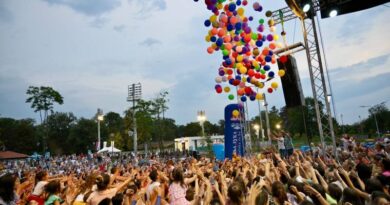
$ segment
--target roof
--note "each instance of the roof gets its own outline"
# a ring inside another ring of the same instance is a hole
[[[0,151],[0,160],[15,159],[22,159],[27,158],[30,156],[23,154],[11,151]]]

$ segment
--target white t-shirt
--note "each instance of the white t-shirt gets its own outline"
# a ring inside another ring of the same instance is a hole
[[[150,199],[150,195],[153,193],[153,189],[160,186],[160,183],[156,181],[154,182],[148,186],[146,192],[147,197],[148,201]]]
[[[34,188],[33,193],[32,191],[32,195],[38,196],[42,195],[43,192],[45,187],[48,183],[47,181],[39,181]]]
[[[284,140],[283,136],[282,138],[281,136],[280,139],[279,137],[277,141],[278,149],[285,149]]]
[[[110,199],[115,196],[118,190],[117,188],[111,188],[103,191],[96,191],[92,192],[88,199],[86,200],[87,204],[92,205],[98,205],[102,200],[106,198],[110,198]]]

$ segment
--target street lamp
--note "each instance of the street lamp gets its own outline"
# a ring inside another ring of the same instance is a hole
[[[375,112],[372,112],[372,114],[373,114],[376,126],[376,127],[378,138],[380,137],[380,134],[377,120]],[[359,107],[364,108],[369,108],[369,109],[373,107],[374,106],[372,106],[363,105]]]
[[[197,118],[198,122],[199,122],[202,129],[202,134],[203,138],[205,136],[204,127],[204,122],[205,122],[207,118],[206,119],[205,111],[198,111]]]
[[[97,150],[98,152],[101,148],[101,143],[100,128],[100,122],[104,120],[103,111],[102,109],[98,108],[97,113],[98,130],[98,139],[97,144],[96,148],[97,146]]]
[[[276,123],[275,128],[279,130],[280,128],[281,130],[281,125],[279,124],[277,124]]]

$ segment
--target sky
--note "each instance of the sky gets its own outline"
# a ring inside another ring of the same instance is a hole
[[[206,50],[209,45],[204,39],[208,30],[202,23],[211,15],[202,1],[196,3],[192,0],[6,0],[0,0],[0,117],[25,118],[38,119],[38,115],[25,103],[27,86],[50,86],[61,93],[64,98],[64,105],[54,107],[55,111],[72,112],[79,117],[92,118],[99,107],[105,112],[113,111],[122,114],[131,104],[126,101],[128,85],[140,82],[142,86],[142,98],[148,100],[154,99],[160,90],[169,90],[169,99],[167,117],[175,119],[178,125],[196,121],[197,110],[205,110],[208,120],[214,123],[223,118],[224,107],[230,103],[226,94],[219,95],[214,92],[215,79],[221,60],[220,54],[209,55]],[[329,19],[320,19],[320,23],[337,116],[340,121],[342,115],[344,124],[359,122],[359,115],[364,119],[368,114],[367,109],[360,108],[361,105],[373,105],[390,100],[390,40],[387,36],[390,32],[388,21],[390,14],[390,8],[386,6],[379,6],[371,9]],[[312,96],[306,58],[304,52],[295,54],[305,96]],[[287,42],[291,44],[302,41],[302,34],[298,20],[286,21]],[[282,88],[267,96],[270,106],[283,107],[284,101]],[[264,10],[275,10],[286,6],[283,0],[261,0]],[[253,117],[258,114],[257,103],[249,101],[249,116]],[[254,13],[252,7],[246,7],[246,11],[256,19],[263,17],[264,13]],[[281,30],[280,24],[276,29]]]

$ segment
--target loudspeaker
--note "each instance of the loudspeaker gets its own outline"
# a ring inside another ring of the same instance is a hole
[[[305,105],[305,102],[302,90],[302,88],[298,71],[295,58],[293,56],[289,55],[287,57],[288,60],[284,63],[280,62],[280,57],[277,61],[279,69],[280,70],[284,70],[285,74],[281,79],[284,96],[287,108]]]

